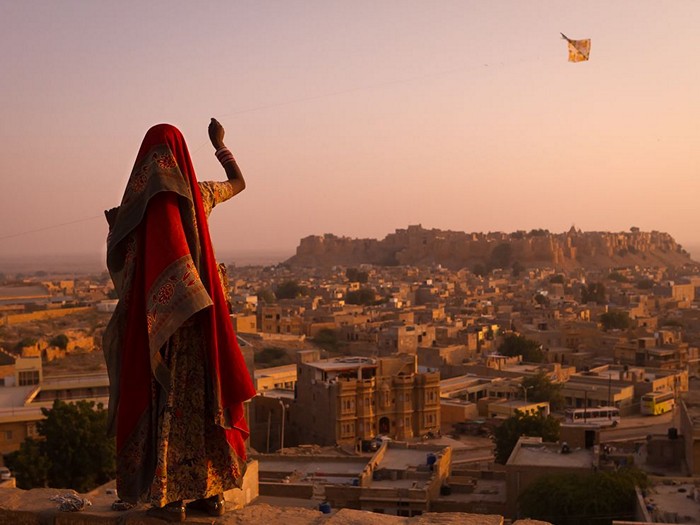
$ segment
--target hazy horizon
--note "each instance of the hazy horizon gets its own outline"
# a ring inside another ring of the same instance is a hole
[[[225,179],[205,133],[210,116],[216,116],[226,128],[226,140],[245,174],[247,190],[214,210],[210,223],[217,254],[293,252],[301,237],[328,232],[348,237],[378,238],[411,224],[456,231],[567,230],[573,225],[585,231],[628,231],[631,226],[670,233],[683,247],[700,246],[697,198],[700,193],[698,130],[700,103],[697,99],[700,2],[684,0],[664,4],[647,0],[575,3],[448,0],[432,4],[417,0],[301,1],[292,3],[264,0],[223,3],[172,1],[101,3],[73,0],[58,3],[0,0],[1,110],[0,157],[0,258],[103,252],[107,228],[101,212],[119,203],[143,134],[153,124],[170,121],[184,131],[199,180]],[[571,64],[559,33],[592,40],[590,61]]]
[[[0,255],[0,273],[19,273],[28,274],[38,271],[53,271],[57,273],[86,273],[106,271],[105,256],[104,251],[96,251],[81,253],[63,254],[47,253],[41,254],[8,256]],[[238,266],[273,265],[284,261],[296,253],[295,248],[290,250],[260,250],[236,251],[216,250],[217,259],[221,262]],[[682,247],[689,252],[692,259],[700,263],[700,243],[693,245],[685,245],[681,243]]]

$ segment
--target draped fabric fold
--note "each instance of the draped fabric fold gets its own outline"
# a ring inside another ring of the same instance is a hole
[[[253,396],[255,392],[232,327],[224,294],[219,278],[200,192],[187,147],[179,130],[166,123],[151,128],[143,141],[121,203],[111,224],[107,245],[107,264],[119,298],[116,310],[105,332],[103,346],[110,376],[110,427],[117,437],[117,454],[128,455],[140,482],[123,481],[120,491],[142,499],[156,470],[157,459],[158,419],[162,418],[163,400],[172,389],[177,389],[166,353],[170,339],[179,330],[196,322],[202,335],[205,361],[205,381],[208,417],[223,430],[228,444],[243,464],[246,454],[244,442],[249,433],[244,417],[243,402]]]

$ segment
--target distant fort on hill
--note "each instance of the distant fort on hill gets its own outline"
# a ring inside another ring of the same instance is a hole
[[[532,231],[473,233],[424,228],[420,225],[414,225],[387,235],[384,239],[356,239],[328,234],[302,238],[295,254],[285,262],[292,266],[303,267],[370,264],[382,266],[405,265],[430,265],[439,264],[449,269],[471,268],[480,265],[490,268],[511,268],[514,264],[524,267],[552,267],[560,269],[624,267],[638,265],[644,267],[664,266],[677,267],[693,262],[688,252],[679,245],[670,234],[656,231],[644,232],[634,227],[626,232],[583,232],[572,227],[567,233],[554,233],[540,229]]]

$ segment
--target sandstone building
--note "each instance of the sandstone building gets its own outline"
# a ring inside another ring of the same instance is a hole
[[[321,360],[318,350],[307,350],[298,353],[296,399],[290,414],[290,423],[300,443],[314,443],[322,445],[349,444],[354,445],[359,440],[368,440],[380,435],[402,440],[438,432],[440,426],[439,373],[419,373],[417,369],[417,359],[415,355],[399,355],[378,358],[348,357]]]

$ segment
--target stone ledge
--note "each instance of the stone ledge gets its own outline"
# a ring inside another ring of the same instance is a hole
[[[459,513],[428,513],[411,518],[399,517],[349,509],[341,509],[331,514],[324,514],[316,510],[299,507],[279,507],[261,503],[231,510],[221,517],[215,518],[192,512],[185,523],[216,525],[273,525],[277,524],[294,525],[383,525],[504,525],[503,516]],[[84,511],[71,513],[57,511],[57,504],[50,501],[50,497],[68,492],[60,489],[33,489],[28,491],[8,488],[0,490],[0,525],[163,525],[168,522],[146,516],[146,505],[128,511],[116,512],[111,510],[113,496],[92,494],[88,496],[93,505]],[[519,520],[514,525],[539,524],[545,523],[526,520]]]

